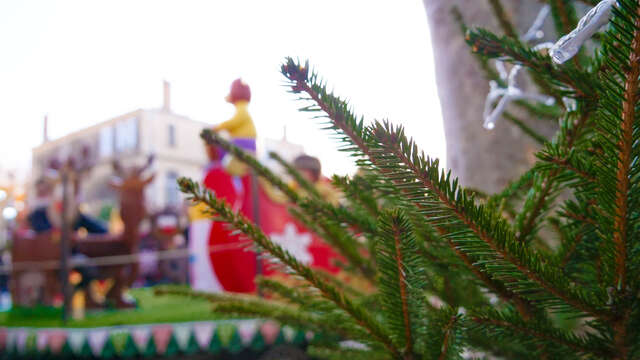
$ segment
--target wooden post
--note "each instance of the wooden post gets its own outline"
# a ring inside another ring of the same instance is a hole
[[[71,290],[69,282],[70,232],[69,220],[67,217],[67,211],[70,204],[68,204],[68,200],[69,170],[64,168],[61,172],[61,182],[63,187],[62,202],[62,218],[61,239],[60,243],[61,249],[61,264],[60,268],[61,272],[61,281],[63,293],[63,322],[65,325],[68,319],[71,302]]]

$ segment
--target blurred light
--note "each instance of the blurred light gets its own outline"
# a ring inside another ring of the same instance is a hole
[[[14,205],[18,212],[24,210],[25,206],[24,202],[22,201],[16,201]]]
[[[0,189],[0,201],[2,201],[6,199],[7,197],[7,192],[4,190]]]
[[[12,220],[17,216],[18,212],[14,207],[7,207],[3,209],[2,213],[3,217],[7,220]]]

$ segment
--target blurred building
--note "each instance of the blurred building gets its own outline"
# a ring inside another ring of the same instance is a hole
[[[289,163],[293,163],[294,159],[298,156],[304,154],[304,149],[302,145],[292,143],[287,140],[286,134],[280,139],[272,139],[266,138],[260,142],[262,146],[259,147],[259,154],[258,154],[260,162],[266,166],[272,171],[288,180],[286,172],[280,165],[280,164],[269,156],[269,153],[274,152],[278,154],[281,158]]]
[[[168,206],[181,206],[183,198],[176,184],[176,180],[180,175],[200,179],[207,160],[199,135],[206,124],[172,112],[170,106],[170,94],[169,83],[164,83],[164,103],[162,108],[149,110],[139,109],[113,118],[54,140],[48,139],[45,121],[44,143],[32,150],[32,182],[38,181],[53,159],[66,159],[70,155],[80,153],[84,147],[88,147],[90,157],[94,165],[82,184],[83,203],[86,207],[85,211],[97,215],[107,207],[117,205],[117,195],[111,188],[109,184],[113,174],[112,161],[117,158],[125,167],[132,164],[144,164],[148,155],[153,154],[155,159],[149,171],[155,174],[155,179],[147,189],[146,197],[150,211],[162,209]]]

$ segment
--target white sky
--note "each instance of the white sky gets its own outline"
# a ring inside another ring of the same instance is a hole
[[[101,1],[3,0],[0,6],[0,169],[28,169],[32,148],[42,141],[42,116],[49,113],[49,136],[54,138],[138,108],[160,108],[162,100],[162,79],[172,83],[172,108],[175,112],[212,124],[229,119],[234,108],[223,100],[233,79],[241,77],[252,86],[253,101],[250,108],[260,137],[281,138],[285,124],[289,140],[304,145],[306,151],[321,158],[326,173],[352,171],[351,161],[335,150],[335,145],[309,116],[296,110],[302,104],[292,100],[294,96],[285,92],[279,67],[285,56],[307,58],[340,96],[349,98],[356,111],[370,120],[388,118],[396,123],[403,123],[428,155],[444,158],[445,146],[426,16],[421,0],[384,1],[364,0],[176,1],[143,0]]]

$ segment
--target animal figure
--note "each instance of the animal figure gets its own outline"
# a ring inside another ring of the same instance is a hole
[[[154,157],[150,156],[145,165],[124,169],[118,161],[113,161],[113,168],[117,178],[110,184],[120,193],[120,212],[124,227],[123,232],[118,235],[89,235],[80,239],[74,239],[74,245],[77,252],[91,258],[110,256],[138,254],[140,237],[139,226],[146,216],[144,192],[145,187],[153,181],[154,175],[144,176],[144,172],[152,163]],[[107,299],[113,301],[116,307],[131,307],[135,305],[124,300],[122,295],[124,290],[132,285],[139,275],[139,265],[137,261],[130,264],[120,264],[103,266],[99,266],[97,277],[101,279],[114,278],[114,284],[106,295]],[[87,300],[88,306],[96,306],[90,294]]]
[[[120,211],[124,227],[121,234],[85,234],[81,236],[74,233],[71,237],[71,244],[75,251],[89,258],[88,262],[91,266],[91,258],[119,255],[137,254],[139,242],[139,226],[146,215],[144,189],[153,179],[153,175],[144,176],[144,172],[152,163],[154,157],[150,156],[145,165],[124,169],[118,161],[114,161],[113,166],[117,178],[110,183],[119,192],[120,202]],[[12,258],[13,263],[38,262],[48,262],[52,264],[60,261],[60,233],[57,228],[37,233],[31,230],[18,231],[13,235]],[[135,305],[124,301],[122,294],[124,289],[131,286],[138,274],[138,263],[134,262],[130,264],[120,264],[97,267],[97,278],[102,279],[112,278],[114,282],[106,297],[114,303],[116,307],[131,307]],[[46,280],[38,301],[44,305],[53,305],[54,296],[61,290],[58,270],[52,266],[48,268],[35,270],[42,272]],[[22,280],[25,273],[31,269],[14,266],[11,287],[14,304],[28,306],[31,300],[23,296],[20,289],[30,286]],[[87,307],[97,306],[89,294],[87,301]]]

